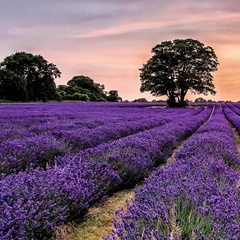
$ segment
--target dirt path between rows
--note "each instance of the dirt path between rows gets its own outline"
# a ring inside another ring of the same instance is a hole
[[[232,127],[232,130],[234,135],[234,139],[237,145],[238,150],[240,153],[240,137],[236,128]]]
[[[102,240],[102,236],[106,236],[110,234],[113,227],[113,222],[114,214],[116,210],[122,208],[126,208],[126,199],[132,199],[134,195],[133,189],[128,190],[124,190],[116,193],[112,196],[107,199],[103,204],[98,207],[93,207],[89,209],[88,213],[80,223],[73,222],[63,226],[58,229],[57,233],[57,237],[52,239],[63,240]]]
[[[122,208],[126,209],[126,201],[130,201],[134,196],[134,188],[132,189],[124,190],[116,193],[112,196],[107,199],[103,204],[98,207],[94,207],[89,209],[88,213],[80,223],[73,222],[66,225],[60,227],[56,233],[57,234],[56,238],[51,238],[57,240],[102,240],[102,236],[106,236],[110,234],[113,227],[113,222],[114,214],[116,210]],[[181,142],[174,150],[171,156],[168,158],[166,163],[159,166],[160,167],[167,167],[175,161],[175,154],[189,137]]]
[[[57,240],[102,240],[102,236],[106,236],[110,234],[113,227],[113,222],[114,214],[116,210],[122,207],[126,209],[126,200],[131,200],[134,196],[134,189],[127,189],[129,190],[124,190],[116,193],[112,196],[107,199],[101,206],[91,208],[88,213],[84,219],[81,223],[70,223],[59,228],[57,235]],[[166,167],[175,161],[175,154],[181,147],[188,138],[182,142],[174,151],[172,155],[167,160],[166,164],[161,165],[160,167]],[[240,153],[240,137],[236,129],[230,124],[234,135],[234,139],[237,145],[238,150]]]
[[[240,137],[238,132],[236,128],[235,128],[230,124],[231,127],[234,135],[234,139],[237,145],[238,152],[240,153]],[[237,185],[237,187],[240,187],[240,179]],[[239,165],[237,169],[240,170],[240,166]]]
[[[55,240],[102,240],[102,236],[106,236],[110,234],[113,227],[113,222],[114,214],[116,210],[122,208],[126,209],[126,200],[130,201],[134,196],[134,189],[127,189],[129,190],[124,190],[116,193],[112,196],[107,199],[102,205],[98,207],[94,207],[89,209],[88,213],[82,222],[78,223],[74,222],[75,223],[70,223],[59,228]],[[192,134],[180,143],[174,150],[171,156],[168,158],[166,163],[159,166],[160,167],[167,167],[175,161],[175,154],[192,135]],[[211,117],[214,111],[214,108],[209,118],[202,125],[202,126],[206,124]],[[240,148],[240,138],[239,141],[239,150]]]

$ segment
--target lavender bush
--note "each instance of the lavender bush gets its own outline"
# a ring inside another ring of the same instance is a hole
[[[22,171],[29,171],[38,167],[45,169],[50,166],[55,166],[55,157],[70,154],[70,152],[75,154],[80,150],[86,149],[104,143],[162,125],[173,120],[175,116],[171,109],[164,112],[160,109],[145,109],[145,113],[141,113],[142,119],[139,116],[141,109],[129,108],[134,112],[130,114],[126,114],[126,109],[121,108],[119,113],[112,113],[114,105],[99,104],[97,108],[90,104],[90,110],[83,104],[70,105],[76,109],[80,108],[82,112],[74,115],[68,108],[68,104],[64,105],[63,111],[66,115],[62,116],[58,109],[49,108],[43,107],[48,105],[35,104],[31,105],[27,105],[17,109],[15,105],[8,105],[8,109],[0,118],[4,126],[4,131],[2,131],[0,147],[0,173],[10,174]],[[178,114],[183,117],[191,116],[197,114],[204,109],[187,109],[185,110],[178,110]],[[104,114],[98,117],[101,110]],[[25,107],[25,111],[18,111]],[[36,108],[39,108],[40,112],[36,112]],[[52,107],[56,107],[56,104],[50,105]],[[19,116],[15,115],[19,112]],[[106,107],[111,106],[111,109]]]
[[[63,168],[59,168],[49,169],[45,171],[39,170],[35,170],[29,174],[22,172],[16,175],[14,174],[2,178],[0,182],[1,193],[0,198],[1,205],[0,226],[0,239],[48,239],[52,234],[56,225],[83,215],[89,207],[110,193],[119,184],[120,179],[110,165],[92,162],[79,164],[70,164]]]
[[[174,149],[179,142],[197,130],[202,123],[207,120],[212,110],[211,108],[208,108],[203,111],[201,111],[196,115],[185,117],[181,119],[175,120],[162,126],[148,130],[114,141],[100,145],[95,148],[88,149],[79,153],[71,158],[67,157],[67,159],[63,157],[55,159],[58,166],[67,164],[69,160],[74,159],[74,161],[78,161],[78,159],[83,159],[86,161],[93,160],[97,162],[106,162],[112,165],[122,179],[121,188],[132,186],[149,175],[153,168],[160,164],[165,162],[167,157],[171,155]]]
[[[136,188],[133,201],[128,203],[127,212],[122,209],[116,212],[114,223],[115,227],[110,236],[104,238],[105,240],[122,239],[204,239],[240,239],[240,187],[239,183],[240,177],[239,171],[234,170],[227,165],[235,166],[239,164],[239,156],[230,127],[224,117],[219,107],[220,106],[216,106],[215,112],[210,120],[194,134],[190,137],[176,154],[176,162],[172,164],[168,167],[157,170],[152,176],[145,180],[143,187]],[[223,136],[227,143],[227,148],[222,140]],[[207,135],[211,140],[207,143]],[[226,156],[229,159],[224,163]],[[220,130],[220,135],[216,134]]]
[[[233,133],[228,123],[221,110],[219,105],[217,105],[213,114],[210,121],[207,122],[203,127],[199,128],[195,134],[191,138],[183,147],[183,150],[177,152],[175,156],[179,159],[184,159],[188,157],[195,156],[201,159],[205,154],[207,158],[212,157],[216,158],[221,159],[230,166],[238,166],[240,163],[240,158],[234,138]],[[200,147],[201,151],[198,150]]]
[[[56,226],[75,218],[80,218],[84,215],[88,208],[121,187],[127,187],[136,183],[149,175],[153,168],[164,162],[179,142],[194,133],[210,116],[212,108],[166,109],[152,109],[141,106],[120,104],[70,104],[25,105],[21,113],[17,111],[20,106],[11,106],[3,118],[8,129],[12,127],[13,131],[25,131],[30,135],[19,134],[19,139],[9,138],[2,142],[0,151],[4,160],[1,165],[4,173],[1,177],[0,184],[2,191],[0,197],[2,215],[0,215],[0,239],[48,239],[52,234]],[[190,219],[186,228],[186,232],[191,232],[191,222],[202,225],[204,229],[207,221],[211,231],[216,229],[216,225],[212,225],[212,215],[206,214],[206,221],[202,220],[204,209],[189,218],[187,217],[200,206],[188,196],[181,196],[181,201],[173,198],[169,216],[174,220],[176,213],[181,214],[181,209],[186,206],[185,220]],[[82,150],[76,154],[82,143],[76,143],[76,147],[71,146],[79,139],[87,144]],[[174,189],[169,182],[170,192],[174,195]],[[168,227],[164,224],[160,227],[166,232]],[[17,118],[15,122],[9,123],[9,119]],[[78,132],[72,137],[74,128]],[[195,166],[197,161],[189,161]],[[90,150],[88,146],[96,146]],[[161,212],[163,216],[167,216],[165,212]],[[89,139],[90,144],[83,139]],[[0,105],[0,112],[4,108]],[[71,112],[73,107],[76,113]],[[189,169],[187,163],[185,170]],[[148,234],[146,229],[143,234]],[[11,164],[11,160],[17,165]],[[151,211],[147,214],[151,217]],[[22,120],[27,117],[26,122]],[[222,183],[222,188],[226,187]],[[197,233],[197,228],[193,230]],[[203,178],[207,176],[203,174]]]
[[[48,165],[54,165],[54,157],[59,156],[69,153],[71,148],[62,140],[55,139],[52,135],[48,134],[41,134],[43,135],[21,139],[16,139],[7,141],[0,144],[0,173],[10,174],[13,173],[17,173],[20,171],[29,171],[38,167],[46,170]]]
[[[176,162],[170,167],[159,170],[145,182],[143,187],[135,189],[135,194],[133,202],[128,203],[127,213],[120,209],[116,214],[114,222],[115,227],[111,236],[103,238],[108,240],[117,239],[239,239],[239,198],[236,186],[239,176],[220,161],[214,159],[208,162],[202,161],[207,165],[199,164],[199,159],[191,158],[186,161]]]
[[[240,133],[240,117],[237,113],[237,110],[233,111],[233,105],[232,108],[230,104],[227,105],[225,104],[222,105],[224,116],[225,114],[226,120],[227,118],[229,122],[237,129],[238,133]],[[239,108],[238,111],[240,112]]]
[[[159,111],[154,110],[150,111],[148,108],[140,118],[139,114],[140,110],[136,110],[132,107],[133,113],[126,114],[126,109],[122,108],[120,113],[111,112],[117,108],[109,109],[108,106],[103,104],[96,107],[90,104],[90,110],[83,104],[70,104],[75,110],[79,109],[82,112],[73,114],[68,104],[64,104],[61,110],[55,108],[60,106],[55,104],[49,104],[45,105],[39,104],[27,105],[12,105],[0,105],[0,111],[5,110],[0,117],[2,125],[0,140],[0,172],[7,174],[14,173],[21,171],[28,171],[37,167],[45,169],[49,166],[54,166],[54,157],[66,154],[70,152],[75,153],[82,149],[85,149],[111,140],[116,139],[164,124],[172,119],[169,115],[163,114],[159,117]],[[184,114],[192,111],[185,110]],[[100,110],[103,114],[99,117]]]

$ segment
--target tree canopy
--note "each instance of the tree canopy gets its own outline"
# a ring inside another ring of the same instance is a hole
[[[82,94],[87,94],[90,99],[90,101],[101,101],[105,100],[105,94],[104,92],[105,86],[94,82],[94,80],[87,76],[79,75],[80,76],[75,76],[70,80],[66,83],[69,87],[74,89],[74,91],[76,91]]]
[[[0,93],[5,97],[11,100],[40,100],[44,101],[49,100],[56,100],[58,96],[57,95],[56,86],[54,80],[55,78],[60,77],[61,73],[57,67],[53,63],[49,63],[40,55],[34,55],[30,53],[22,52],[17,52],[7,57],[0,64],[0,72],[1,70],[0,79]],[[12,99],[11,91],[15,91],[14,95],[16,96]],[[16,86],[18,85],[19,91],[17,91]]]
[[[145,98],[140,98],[133,100],[133,102],[147,102],[149,101]]]
[[[93,79],[87,76],[81,75],[77,75],[79,76],[74,76],[72,79],[67,82],[67,85],[59,85],[57,89],[63,100],[71,100],[92,101],[106,101],[115,102],[122,101],[121,97],[118,95],[118,91],[116,90],[112,90],[108,92],[105,91],[105,86],[101,84],[97,83],[95,83]]]
[[[67,82],[67,85],[59,85],[57,88],[54,79],[61,76],[61,73],[54,63],[50,63],[40,55],[34,55],[30,53],[22,52],[17,52],[7,57],[0,64],[0,99],[14,101],[33,101],[64,100],[94,101],[110,101],[115,102],[122,101],[121,97],[118,94],[118,90],[112,90],[108,92],[105,91],[105,86],[95,82],[90,77],[81,75],[75,76]]]
[[[5,69],[0,69],[0,98],[13,101],[26,100],[27,98],[27,90],[26,81],[20,76],[9,70]]]
[[[140,90],[141,92],[148,91],[155,96],[167,96],[168,98],[167,102],[169,106],[176,106],[177,104],[181,105],[185,105],[185,96],[188,91],[195,94],[202,94],[206,95],[209,93],[215,95],[212,72],[216,71],[219,63],[216,55],[214,51],[210,46],[206,46],[197,40],[189,39],[177,39],[172,41],[166,41],[156,45],[152,50],[153,55],[143,66],[140,70],[141,71],[140,75],[141,85]]]
[[[106,100],[109,102],[121,102],[122,100],[122,99],[119,95],[117,90],[111,90],[107,93]]]

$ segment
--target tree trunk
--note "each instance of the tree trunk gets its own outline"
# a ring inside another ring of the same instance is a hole
[[[186,95],[187,91],[188,90],[181,89],[180,98],[180,103],[184,103],[185,102],[184,99]]]
[[[171,107],[175,107],[176,105],[176,101],[175,97],[171,95],[167,101],[168,106]]]

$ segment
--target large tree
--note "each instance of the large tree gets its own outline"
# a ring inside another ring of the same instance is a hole
[[[43,101],[51,99],[57,99],[57,95],[56,86],[54,80],[55,78],[60,77],[61,73],[54,63],[50,63],[46,60],[40,55],[34,55],[30,53],[22,52],[17,52],[9,56],[4,59],[2,63],[0,63],[0,69],[5,71],[7,73],[11,72],[15,75],[20,77],[18,78],[25,81],[27,93],[27,100],[41,100]],[[0,80],[5,81],[9,81],[4,77]],[[25,100],[24,98],[20,100]],[[7,85],[7,83],[4,84]]]
[[[22,77],[16,74],[11,71],[4,69],[0,69],[0,99],[15,101],[27,100],[27,95],[26,82]]]
[[[215,95],[212,72],[216,71],[219,63],[218,62],[217,57],[214,51],[210,46],[206,46],[197,40],[189,39],[177,39],[172,41],[166,41],[156,45],[152,50],[153,55],[140,70],[140,75],[141,85],[140,92],[148,91],[155,96],[162,96],[166,95],[168,98],[167,102],[169,106],[176,106],[176,102],[180,105],[184,105],[186,93],[189,91],[195,94],[202,94],[206,95],[209,93]]]

